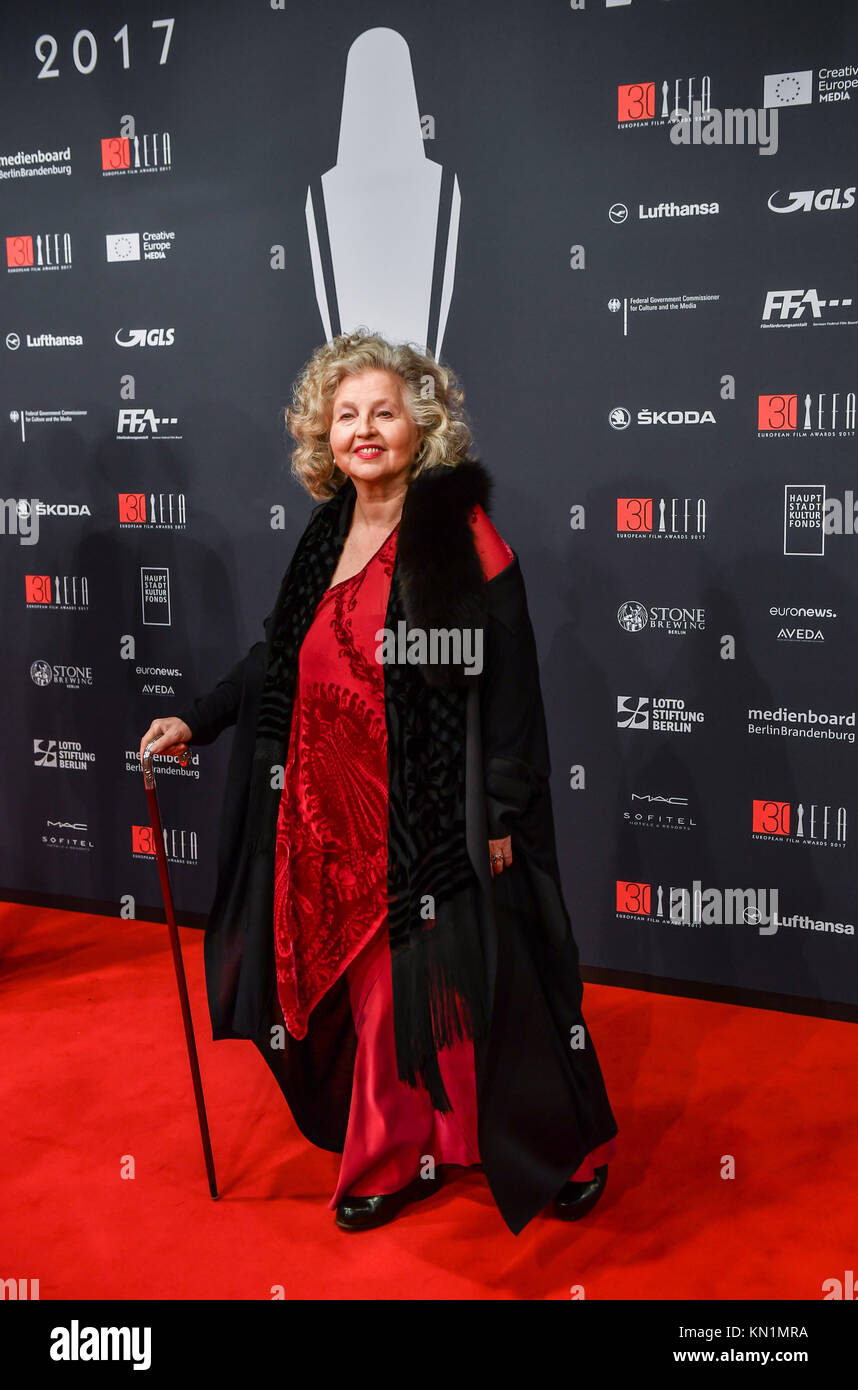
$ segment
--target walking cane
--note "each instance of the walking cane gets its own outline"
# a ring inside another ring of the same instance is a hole
[[[172,949],[173,960],[183,1019],[186,1043],[192,1078],[197,1112],[210,1193],[213,1200],[218,1199],[215,1171],[185,975],[169,878],[167,860],[152,763],[152,749],[157,740],[152,740],[146,746],[142,759],[144,782],[149,809],[160,881]],[[182,766],[188,766],[190,754],[185,750],[177,757]]]

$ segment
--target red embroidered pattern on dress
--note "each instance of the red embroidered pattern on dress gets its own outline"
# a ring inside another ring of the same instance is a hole
[[[387,916],[387,750],[383,667],[376,657],[376,632],[384,626],[396,553],[397,526],[360,572],[325,591],[301,647],[288,756],[278,814],[274,884],[274,929],[277,987],[285,1022],[293,1038],[305,1038],[311,1011]],[[491,578],[513,557],[482,509],[476,506],[470,517],[485,579]]]
[[[296,1039],[306,1036],[309,1014],[387,915],[387,755],[383,669],[375,657],[375,633],[384,623],[395,554],[395,530],[361,572],[326,591],[302,646],[288,757],[278,816],[274,894],[274,934],[279,998],[288,1030]]]

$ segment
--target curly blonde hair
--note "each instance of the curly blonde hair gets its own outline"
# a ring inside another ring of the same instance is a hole
[[[291,405],[284,410],[286,426],[295,440],[291,464],[292,474],[317,501],[333,497],[347,479],[334,460],[328,439],[335,395],[342,379],[373,369],[392,371],[402,380],[404,402],[418,428],[424,431],[420,449],[408,481],[426,469],[456,465],[467,457],[472,441],[471,428],[464,409],[464,393],[454,371],[411,343],[393,344],[361,325],[353,332],[340,334],[317,348],[293,385]]]

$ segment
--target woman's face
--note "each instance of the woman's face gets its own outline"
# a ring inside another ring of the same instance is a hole
[[[356,483],[396,482],[408,472],[417,452],[422,435],[406,407],[401,378],[394,372],[373,369],[343,378],[334,397],[329,438],[336,465]]]

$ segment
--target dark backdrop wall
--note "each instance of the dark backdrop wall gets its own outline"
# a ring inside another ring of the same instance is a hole
[[[282,411],[297,373],[319,341],[356,323],[430,347],[461,374],[480,456],[496,476],[494,521],[521,558],[539,645],[553,761],[553,794],[566,892],[584,962],[598,977],[853,1014],[858,998],[855,933],[856,441],[858,19],[853,4],[695,0],[337,3],[74,3],[6,7],[0,20],[0,205],[7,262],[2,274],[2,501],[0,531],[5,707],[0,736],[3,823],[0,892],[5,899],[157,919],[161,908],[137,749],[148,722],[208,688],[257,640],[311,503],[290,478]],[[210,901],[228,734],[184,770],[164,764],[158,785],[180,918],[200,924]]]

